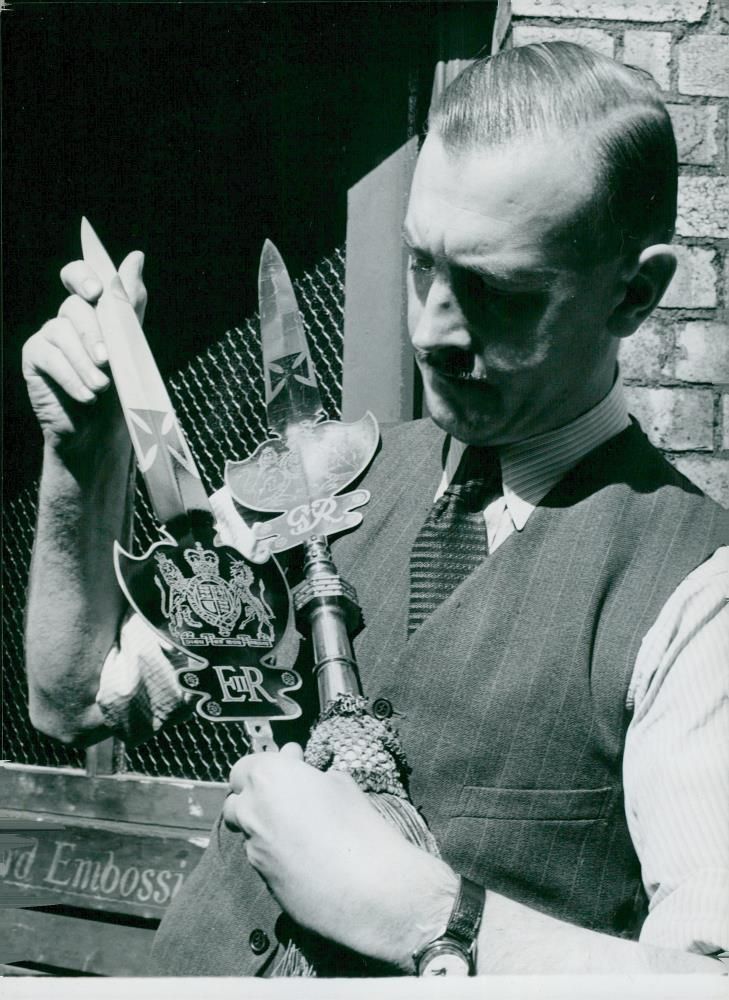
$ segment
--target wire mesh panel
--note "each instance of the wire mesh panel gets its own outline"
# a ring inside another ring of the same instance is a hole
[[[174,375],[167,384],[208,493],[220,487],[226,460],[244,459],[267,436],[260,337],[255,318],[230,331]],[[8,506],[3,523],[3,582],[2,757],[17,763],[83,767],[83,754],[44,737],[32,728],[28,715],[23,653],[23,615],[36,509],[31,490]],[[210,723],[197,716],[124,753],[124,769],[153,776],[170,776],[215,781],[226,780],[232,763],[247,750],[242,725]],[[323,404],[330,418],[340,416],[341,404],[344,297],[344,252],[339,249],[294,283],[320,385]],[[161,536],[140,480],[137,489],[134,550],[142,553]]]

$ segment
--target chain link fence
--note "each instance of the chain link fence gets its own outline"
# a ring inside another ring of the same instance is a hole
[[[256,317],[227,333],[168,380],[168,390],[209,494],[221,486],[225,461],[246,458],[267,436],[259,330]],[[35,494],[30,489],[6,506],[3,521],[3,661],[0,688],[0,727],[3,759],[22,764],[84,767],[84,754],[45,737],[32,728],[28,714],[23,648],[23,615],[36,512]],[[225,782],[232,763],[248,750],[242,724],[214,724],[195,716],[135,748],[114,755],[120,769],[153,776]],[[322,401],[330,419],[339,417],[341,409],[345,257],[340,248],[294,283],[318,377]],[[161,536],[140,480],[137,489],[134,548],[139,554]]]

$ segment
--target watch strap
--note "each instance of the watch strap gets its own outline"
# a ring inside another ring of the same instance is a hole
[[[475,975],[476,957],[476,942],[482,917],[485,900],[485,889],[471,880],[461,876],[458,892],[444,933],[426,946],[413,957],[417,975],[423,975],[423,967],[431,956],[446,948],[452,953],[460,953],[469,975]]]
[[[454,904],[444,936],[454,939],[468,948],[473,945],[477,937],[482,917],[485,899],[485,892],[484,887],[461,875],[459,891]]]

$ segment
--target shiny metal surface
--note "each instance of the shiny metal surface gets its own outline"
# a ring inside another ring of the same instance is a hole
[[[359,625],[360,613],[354,589],[342,579],[337,572],[326,539],[320,536],[305,543],[304,582],[296,591],[301,599],[295,599],[298,615],[305,621],[312,638],[314,668],[318,689],[320,706],[323,711],[339,694],[362,694],[360,680],[350,641],[350,633]]]
[[[305,421],[314,423],[325,417],[303,325],[292,283],[280,254],[272,242],[267,239],[262,251],[259,268],[259,301],[265,381],[265,397],[269,430],[285,438],[288,429]]]
[[[256,562],[270,552],[279,552],[301,545],[316,535],[330,536],[357,526],[363,518],[358,509],[370,499],[366,490],[343,491],[361,475],[372,460],[380,440],[377,422],[370,412],[354,423],[326,420],[302,320],[291,281],[283,261],[275,246],[267,239],[261,255],[259,271],[259,304],[268,427],[272,435],[245,460],[226,463],[225,480],[235,501],[251,512],[280,513],[280,517],[256,523],[253,528],[257,546],[254,555]]]
[[[109,363],[139,467],[145,479],[151,503],[159,523],[166,525],[194,510],[210,511],[209,502],[193,457],[141,326],[112,261],[90,223],[84,218],[81,224],[81,241],[84,258],[102,282],[103,292],[96,304],[96,313],[109,357]]]

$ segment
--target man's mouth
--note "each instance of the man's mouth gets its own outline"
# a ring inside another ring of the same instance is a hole
[[[415,349],[416,358],[419,363],[431,369],[437,374],[452,380],[467,383],[486,383],[490,381],[484,373],[478,370],[476,354],[457,348],[445,347],[426,351]]]

